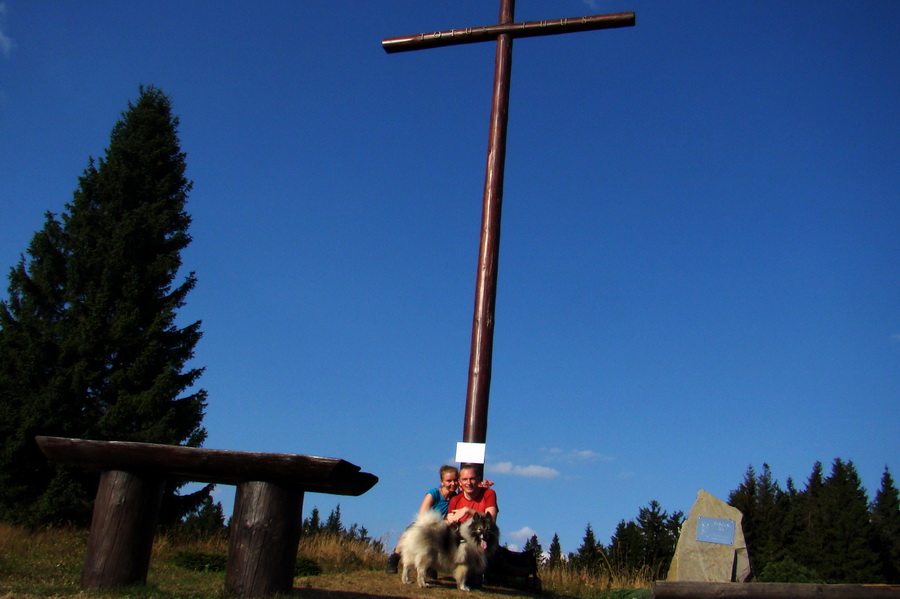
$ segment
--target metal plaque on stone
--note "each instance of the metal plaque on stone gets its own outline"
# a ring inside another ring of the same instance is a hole
[[[725,545],[733,545],[735,534],[735,522],[732,520],[703,517],[699,517],[697,529],[697,540],[703,542],[720,544]]]

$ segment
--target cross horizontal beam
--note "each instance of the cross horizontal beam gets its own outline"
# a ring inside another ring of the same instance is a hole
[[[500,24],[478,27],[472,27],[382,39],[382,47],[388,53],[394,53],[421,49],[473,43],[496,40],[500,36],[506,34],[514,38],[534,37],[574,32],[635,26],[635,12],[624,12],[611,14],[505,24]]]

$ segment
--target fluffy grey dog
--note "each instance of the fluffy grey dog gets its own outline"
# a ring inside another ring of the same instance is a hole
[[[460,590],[469,591],[467,576],[484,574],[487,564],[487,558],[498,548],[499,530],[491,516],[476,514],[461,524],[447,525],[438,513],[431,510],[421,513],[399,539],[398,546],[401,557],[401,578],[404,584],[411,584],[410,572],[417,569],[417,583],[419,587],[426,587],[425,574],[429,568],[442,572],[452,573]]]

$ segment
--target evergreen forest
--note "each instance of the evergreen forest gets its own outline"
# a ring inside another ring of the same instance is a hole
[[[799,491],[791,478],[783,489],[774,478],[767,463],[758,474],[751,465],[738,487],[728,495],[727,503],[743,512],[742,528],[750,557],[754,580],[761,582],[838,583],[900,583],[900,495],[888,468],[884,469],[879,489],[870,501],[852,462],[836,458],[827,477],[820,462],[815,463],[803,489]],[[636,520],[619,522],[608,546],[597,541],[589,523],[580,547],[565,557],[561,551],[558,535],[554,535],[544,560],[547,567],[553,568],[564,564],[595,570],[644,569],[654,579],[665,579],[685,517],[681,511],[669,514],[654,500],[640,509]],[[543,552],[536,535],[524,546],[541,556]]]

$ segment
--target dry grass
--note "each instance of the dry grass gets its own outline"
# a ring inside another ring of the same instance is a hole
[[[155,541],[147,584],[117,591],[88,593],[80,590],[80,577],[88,533],[74,529],[50,529],[36,531],[0,524],[0,599],[112,598],[153,599],[224,599],[224,572],[194,572],[175,565],[174,554],[183,551],[226,554],[228,542],[223,538],[189,539],[164,534]],[[384,574],[386,555],[371,544],[344,538],[319,536],[302,539],[298,554],[315,560],[324,570],[320,576],[295,577],[293,596],[309,599],[450,599],[488,595],[516,599],[534,599],[527,593],[490,586],[468,593],[459,592],[451,578],[441,578],[432,588],[424,589],[401,583],[399,575]],[[650,578],[625,574],[594,574],[563,567],[541,572],[545,595],[554,598],[598,599],[603,596],[623,596],[612,590],[624,588],[649,588]]]
[[[598,570],[588,570],[584,568],[576,568],[565,563],[553,569],[541,568],[539,573],[544,590],[558,596],[567,597],[576,597],[582,599],[590,599],[607,595],[612,591],[623,589],[649,589],[653,580],[649,570],[641,570],[637,571],[606,568]]]
[[[342,573],[363,570],[370,570],[383,571],[387,557],[381,549],[363,541],[330,535],[317,535],[301,538],[298,555],[316,560],[326,573]]]

